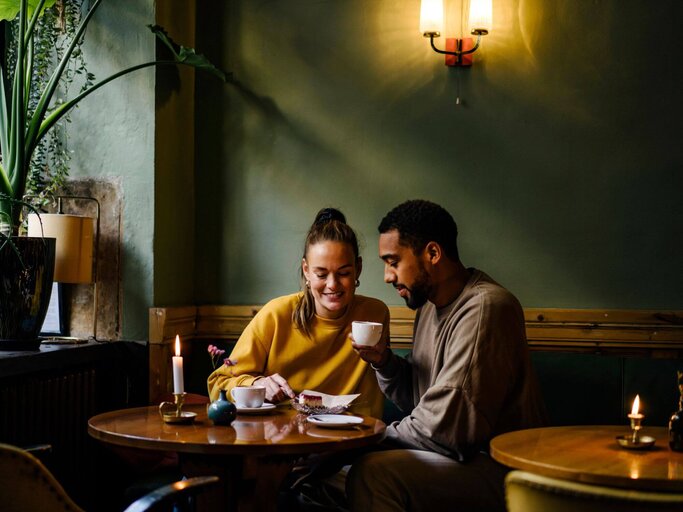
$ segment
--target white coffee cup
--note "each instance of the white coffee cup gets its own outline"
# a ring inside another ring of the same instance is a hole
[[[354,342],[359,345],[369,346],[373,346],[380,340],[383,329],[383,324],[375,322],[361,321],[352,321],[352,331]]]
[[[263,386],[239,386],[231,389],[231,396],[237,407],[246,408],[255,408],[260,407],[263,405],[265,398],[265,394],[266,388]]]

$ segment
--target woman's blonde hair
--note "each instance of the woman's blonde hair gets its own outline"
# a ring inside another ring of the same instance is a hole
[[[356,235],[352,228],[346,223],[346,219],[342,212],[333,208],[324,208],[317,213],[316,217],[307,234],[304,246],[303,257],[305,259],[310,246],[322,242],[329,241],[345,243],[352,247],[356,263],[359,257],[359,248]],[[310,337],[310,327],[315,314],[315,300],[309,287],[302,268],[300,268],[300,278],[302,290],[302,295],[297,304],[292,315],[292,320],[295,326]]]

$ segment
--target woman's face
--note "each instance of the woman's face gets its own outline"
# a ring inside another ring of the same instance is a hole
[[[310,284],[310,289],[315,300],[316,314],[325,318],[338,318],[344,314],[355,293],[355,283],[360,274],[361,268],[361,259],[356,260],[352,247],[348,244],[340,242],[325,241],[310,245],[305,257],[302,262],[302,268],[306,279]]]

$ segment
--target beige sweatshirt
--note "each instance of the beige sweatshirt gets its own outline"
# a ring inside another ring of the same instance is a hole
[[[489,440],[500,433],[543,425],[545,417],[544,408],[527,349],[523,311],[516,298],[481,271],[470,269],[471,277],[462,292],[454,302],[439,311],[429,302],[418,311],[414,328],[414,349],[407,359],[392,355],[387,365],[377,371],[378,381],[383,392],[405,412],[409,413],[402,421],[394,423],[387,428],[387,439],[404,447],[433,451],[463,461],[478,451],[488,451]]]

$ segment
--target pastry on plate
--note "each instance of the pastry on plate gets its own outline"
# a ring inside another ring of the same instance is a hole
[[[305,394],[301,393],[298,398],[298,403],[305,406],[310,407],[323,407],[323,402],[322,397],[318,395],[309,394]]]

